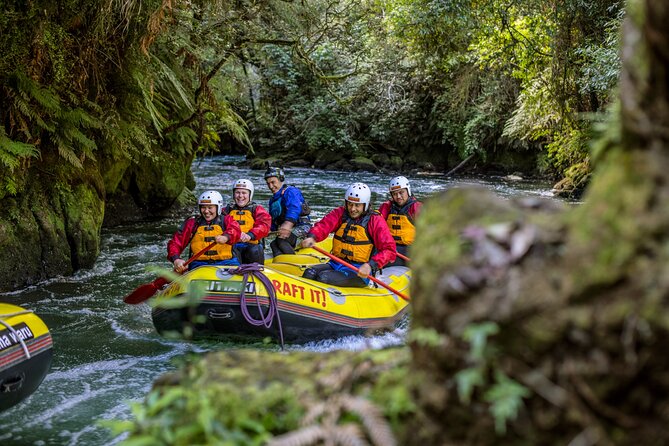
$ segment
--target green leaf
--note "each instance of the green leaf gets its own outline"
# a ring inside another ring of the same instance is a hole
[[[479,386],[483,386],[484,382],[483,369],[480,367],[472,367],[459,371],[455,376],[458,394],[461,402],[465,404],[469,404],[475,387]]]
[[[484,394],[484,399],[491,404],[490,410],[495,421],[495,426],[497,434],[504,434],[506,431],[506,423],[510,420],[515,419],[522,404],[522,398],[528,397],[530,393],[526,387],[509,378],[502,371],[496,371],[495,375],[496,383]]]
[[[488,337],[496,334],[499,332],[499,328],[497,324],[493,322],[486,322],[478,324],[470,324],[465,330],[463,334],[463,339],[471,344],[470,354],[471,358],[478,361],[483,360]]]

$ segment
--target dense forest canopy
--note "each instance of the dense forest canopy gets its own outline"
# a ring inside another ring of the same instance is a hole
[[[74,0],[63,2],[3,2],[0,78],[3,101],[0,156],[3,171],[2,196],[19,193],[21,172],[52,151],[67,164],[63,171],[74,172],[99,153],[132,159],[158,145],[177,152],[247,150],[313,161],[341,156],[401,155],[415,164],[429,158],[444,167],[475,153],[482,162],[496,160],[501,153],[520,152],[534,163],[529,168],[562,177],[577,165],[587,172],[587,143],[593,119],[609,104],[619,70],[617,44],[623,4],[609,1],[524,2],[476,1],[335,1],[291,2],[274,0],[254,2],[176,1],[153,2]]]

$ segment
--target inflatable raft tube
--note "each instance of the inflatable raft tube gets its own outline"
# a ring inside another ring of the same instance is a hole
[[[15,305],[0,303],[0,412],[12,407],[35,392],[47,374],[52,360],[52,340],[49,330],[43,321],[31,311]]]

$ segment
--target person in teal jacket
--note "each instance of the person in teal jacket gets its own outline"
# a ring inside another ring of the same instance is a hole
[[[264,174],[264,178],[269,189],[273,194],[268,203],[268,210],[272,218],[271,230],[278,232],[277,237],[269,244],[274,257],[281,254],[293,254],[298,238],[306,235],[311,227],[309,215],[311,210],[300,190],[294,186],[284,184],[285,176],[282,168],[269,166]]]

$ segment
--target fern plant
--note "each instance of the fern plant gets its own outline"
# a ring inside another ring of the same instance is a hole
[[[462,338],[470,344],[469,359],[471,365],[455,374],[455,379],[460,400],[465,404],[469,404],[476,389],[480,387],[483,391],[483,400],[489,404],[489,411],[495,422],[495,429],[500,436],[506,432],[506,425],[508,421],[515,419],[522,405],[522,399],[531,395],[528,389],[507,376],[495,362],[496,353],[493,347],[489,342],[489,338],[499,332],[499,326],[491,321],[478,324],[471,324],[464,330]],[[494,375],[494,383],[490,384],[488,376]]]
[[[17,136],[25,140],[24,144],[30,145],[34,148],[33,155],[37,154],[36,144],[38,140],[44,148],[44,140],[52,142],[61,158],[76,168],[82,168],[86,158],[93,159],[97,146],[93,139],[84,132],[90,129],[96,129],[102,127],[99,119],[76,104],[72,105],[67,104],[59,95],[49,88],[43,87],[22,72],[17,70],[11,75],[7,84],[8,95],[10,99],[8,110],[12,122],[16,123],[13,127]]]
[[[35,145],[13,140],[8,137],[5,131],[4,127],[0,126],[0,199],[7,195],[15,195],[18,190],[18,185],[13,175],[23,162],[38,156],[39,152]]]

